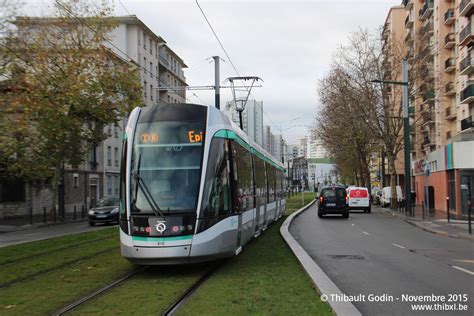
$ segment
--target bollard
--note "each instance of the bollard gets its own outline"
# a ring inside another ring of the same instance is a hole
[[[469,198],[468,201],[468,220],[469,234],[472,234],[472,228],[471,219],[472,203],[471,198]]]
[[[43,207],[43,222],[46,223],[46,207]]]
[[[425,218],[425,206],[424,201],[420,201],[422,202],[422,217],[424,221]]]
[[[74,209],[73,220],[76,220],[76,205],[74,205]]]
[[[450,222],[450,218],[449,203],[449,196],[446,197],[447,205],[446,203],[447,207],[447,221],[448,223]]]
[[[33,210],[31,207],[29,210],[29,222],[31,226],[33,223]]]

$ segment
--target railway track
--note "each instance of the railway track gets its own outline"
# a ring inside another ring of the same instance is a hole
[[[36,259],[43,256],[49,255],[52,253],[58,252],[63,250],[67,250],[71,248],[72,247],[79,247],[91,244],[105,240],[114,238],[118,237],[114,235],[112,236],[99,238],[95,239],[85,242],[74,244],[70,244],[67,246],[59,248],[33,255],[33,256],[22,257],[18,259],[14,260],[7,261],[0,263],[0,267],[11,264],[16,263],[14,264],[21,262],[32,259]]]
[[[143,267],[136,269],[107,285],[77,300],[55,312],[51,315],[56,316],[60,316],[65,315],[82,305],[124,283],[148,269],[151,266],[143,266]],[[211,268],[189,287],[179,296],[177,300],[172,303],[162,314],[168,316],[174,315],[179,308],[182,307],[195,291],[211,277],[223,263],[220,263],[215,265]]]
[[[163,312],[162,316],[173,316],[188,300],[192,295],[197,290],[225,263],[223,261],[216,264],[210,269],[194,283],[174,302]]]
[[[16,285],[18,284],[35,278],[46,274],[63,268],[81,261],[90,259],[111,251],[121,248],[118,246],[114,246],[87,256],[85,256],[72,260],[63,263],[57,266],[50,268],[41,270],[35,273],[0,284],[0,289]]]
[[[144,266],[131,272],[109,284],[103,287],[88,295],[81,298],[59,310],[52,314],[55,316],[65,315],[67,313],[73,310],[79,306],[104,293],[108,291],[133,277],[149,268],[149,266]]]

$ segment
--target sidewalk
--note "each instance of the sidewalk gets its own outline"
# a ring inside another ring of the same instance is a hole
[[[60,225],[73,223],[78,222],[83,222],[87,221],[87,217],[86,219],[82,219],[58,221],[41,222],[39,223],[20,225],[22,226],[16,225],[7,225],[3,223],[0,223],[0,235],[6,233],[21,231],[29,230],[38,228],[43,227]]]
[[[414,226],[429,232],[440,235],[455,238],[461,238],[470,240],[474,240],[474,234],[470,235],[468,231],[468,221],[464,220],[452,220],[448,223],[447,218],[440,218],[436,217],[427,219],[423,219],[411,217],[408,217],[401,213],[391,210],[387,208],[379,208],[382,210],[395,216],[396,216],[410,224]],[[474,220],[472,223],[474,231]]]

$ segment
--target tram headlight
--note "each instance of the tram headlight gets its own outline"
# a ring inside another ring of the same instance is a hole
[[[93,209],[89,210],[88,214],[90,215],[94,215],[94,211],[92,210]]]

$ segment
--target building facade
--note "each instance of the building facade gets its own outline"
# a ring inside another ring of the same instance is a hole
[[[384,40],[394,46],[386,45],[392,51],[402,47],[409,64],[409,80],[413,85],[410,97],[410,132],[412,171],[411,180],[416,193],[416,204],[424,203],[427,207],[445,211],[449,208],[454,215],[463,216],[467,213],[467,200],[474,195],[473,189],[474,179],[474,127],[473,123],[474,107],[474,70],[472,54],[473,41],[472,18],[474,7],[472,0],[403,0],[401,5],[391,9],[384,28]],[[388,62],[386,66],[394,81],[401,79],[401,69],[394,71],[394,65]],[[398,44],[389,38],[395,34],[403,34],[403,40]],[[403,14],[404,22],[400,23],[399,14]],[[399,162],[403,162],[403,157],[399,157]]]
[[[264,147],[264,137],[263,114],[263,101],[247,100],[244,110],[242,113],[242,123],[244,132],[252,138],[256,142],[261,146]],[[224,112],[232,121],[238,125],[240,125],[239,115],[234,104],[234,101],[226,102]],[[244,99],[239,99],[237,102],[241,101],[244,102]]]

